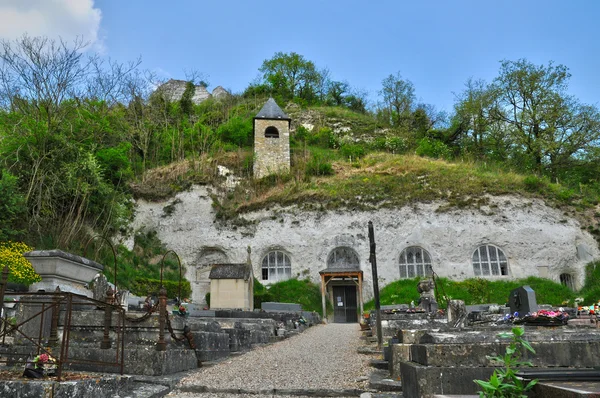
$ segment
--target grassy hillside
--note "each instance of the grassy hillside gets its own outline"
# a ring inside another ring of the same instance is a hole
[[[290,175],[269,176],[257,181],[246,176],[235,190],[220,198],[215,197],[215,205],[225,219],[242,213],[268,207],[273,204],[286,205],[299,205],[308,210],[322,210],[343,208],[367,210],[388,207],[402,207],[413,203],[440,200],[446,201],[448,209],[469,207],[476,208],[487,204],[486,195],[514,194],[544,199],[549,205],[560,207],[569,205],[568,211],[574,212],[591,207],[597,200],[595,195],[586,195],[585,191],[578,192],[540,177],[523,175],[482,164],[470,162],[452,162],[405,154],[401,155],[373,151],[355,162],[341,158],[337,150],[330,150],[325,153],[320,149],[307,148],[303,153],[296,154]],[[207,182],[218,183],[220,179],[216,174],[216,164],[227,165],[235,172],[241,170],[244,177],[244,163],[251,154],[245,150],[205,159],[195,165],[188,161],[150,172],[143,183],[137,186],[138,193],[151,190],[157,197],[157,191],[153,187],[161,186],[170,194],[187,187],[194,182]],[[332,175],[306,177],[307,160],[316,153],[320,153],[332,166]]]
[[[458,282],[443,278],[436,279],[436,296],[444,308],[446,304],[444,296],[465,301],[466,305],[473,304],[493,303],[502,304],[507,303],[510,291],[524,285],[528,285],[535,291],[538,304],[548,304],[556,306],[573,306],[577,294],[565,286],[543,278],[531,277],[522,280],[500,281],[493,281],[477,278],[473,278]],[[380,293],[380,301],[382,305],[399,304],[407,304],[413,301],[417,304],[419,297],[416,287],[420,278],[395,281],[385,286]],[[370,310],[374,308],[374,301],[365,302],[365,310]],[[595,300],[588,298],[588,304],[592,304]]]

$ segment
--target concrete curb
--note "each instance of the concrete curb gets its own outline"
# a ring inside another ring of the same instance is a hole
[[[213,388],[205,386],[195,385],[189,386],[181,386],[176,389],[177,392],[194,393],[198,394],[207,393],[243,394],[251,395],[266,396],[282,395],[287,396],[302,396],[325,397],[359,397],[363,394],[371,391],[355,389],[264,389],[258,390],[242,389],[232,388],[234,389],[222,388]]]

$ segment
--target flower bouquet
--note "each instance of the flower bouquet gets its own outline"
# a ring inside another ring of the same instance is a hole
[[[28,360],[24,371],[23,376],[30,378],[40,378],[44,376],[55,376],[57,366],[56,359],[47,353],[43,353],[34,357],[32,360]]]
[[[516,324],[522,324],[544,326],[559,326],[566,325],[568,321],[569,316],[567,312],[562,311],[544,310],[538,310],[538,311],[526,314],[525,316],[520,318],[516,318],[514,322]]]

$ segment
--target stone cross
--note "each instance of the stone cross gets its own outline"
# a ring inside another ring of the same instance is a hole
[[[92,286],[93,299],[104,302],[106,299],[106,293],[108,289],[108,282],[106,277],[102,273],[98,273],[93,279],[91,284]]]

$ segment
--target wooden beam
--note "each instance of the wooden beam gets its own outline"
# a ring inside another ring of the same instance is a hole
[[[326,320],[326,309],[325,290],[326,286],[325,281],[325,275],[321,275],[321,286],[322,302],[322,306],[323,320]]]

